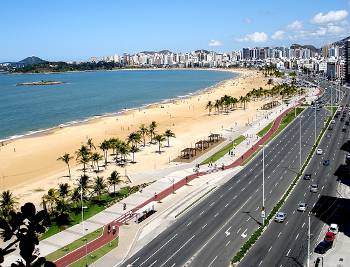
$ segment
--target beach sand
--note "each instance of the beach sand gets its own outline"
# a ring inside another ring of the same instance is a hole
[[[233,70],[240,73],[240,77],[225,81],[207,91],[185,99],[178,99],[168,103],[152,105],[146,108],[128,111],[123,114],[95,119],[88,122],[63,128],[58,128],[47,133],[36,136],[17,139],[0,148],[0,180],[1,190],[9,189],[15,193],[19,203],[30,201],[39,203],[42,195],[51,187],[57,187],[58,183],[67,181],[73,184],[81,173],[80,168],[76,163],[72,161],[72,171],[73,177],[71,181],[64,177],[68,173],[66,165],[62,162],[55,160],[66,152],[74,156],[75,151],[91,137],[96,146],[102,141],[111,137],[126,138],[130,132],[138,130],[139,125],[143,123],[147,125],[152,121],[156,121],[159,125],[157,132],[162,133],[167,129],[171,129],[177,136],[170,140],[171,147],[162,147],[163,153],[159,154],[155,152],[159,145],[148,145],[135,155],[136,164],[128,164],[126,173],[130,175],[144,171],[163,168],[168,165],[171,160],[176,158],[185,147],[193,147],[196,141],[207,137],[210,132],[214,133],[226,128],[241,128],[249,121],[256,118],[259,108],[269,100],[249,102],[246,110],[240,109],[226,115],[222,114],[209,116],[205,106],[208,100],[214,101],[226,94],[236,97],[244,95],[253,88],[266,87],[267,80],[262,73],[252,70]],[[126,170],[111,163],[106,171],[100,173],[99,176],[107,177],[116,168],[123,176]]]

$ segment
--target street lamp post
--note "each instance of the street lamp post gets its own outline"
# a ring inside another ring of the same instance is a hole
[[[263,147],[262,148],[262,154],[263,158],[262,160],[263,164],[262,175],[262,206],[261,213],[262,221],[262,225],[264,225],[265,221],[265,185],[264,187],[265,179],[265,158],[265,147],[268,145],[263,145],[265,144],[259,146]]]
[[[308,245],[307,243],[308,247],[307,252],[308,253],[307,258],[307,267],[310,267],[310,234],[311,236],[310,232],[311,218],[310,214],[311,215],[309,211],[308,216]]]
[[[300,172],[302,167],[301,151],[302,144],[301,143],[302,138],[300,137],[302,137],[301,128],[301,121],[304,116],[300,115],[299,118],[299,162]]]

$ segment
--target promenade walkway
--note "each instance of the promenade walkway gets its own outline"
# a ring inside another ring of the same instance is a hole
[[[108,224],[116,226],[117,231],[115,235],[111,235],[105,228],[102,236],[92,241],[85,246],[79,248],[56,261],[57,267],[66,266],[81,258],[88,253],[93,251],[107,243],[118,236],[120,227],[134,218],[138,210],[153,201],[160,201],[172,194],[175,189],[175,191],[198,178],[210,175],[221,176],[225,173],[227,174],[226,170],[234,169],[248,159],[258,150],[260,145],[267,141],[277,130],[282,119],[291,108],[290,106],[297,103],[296,97],[289,106],[282,105],[270,111],[252,124],[247,126],[243,132],[235,132],[228,130],[224,134],[227,140],[211,151],[200,157],[190,164],[184,164],[177,166],[173,166],[165,170],[159,170],[143,175],[151,177],[158,173],[161,178],[142,190],[142,192],[135,193],[124,199],[122,203],[117,203],[89,219],[84,222],[84,231],[81,223],[41,241],[39,245],[40,255],[45,256],[69,244],[85,235],[90,233]],[[194,172],[194,166],[202,161],[212,154],[219,150],[237,137],[243,134],[248,138],[234,149],[235,156],[227,154],[217,161],[217,168],[206,166],[201,166],[198,172]],[[270,129],[262,138],[258,138],[256,133],[274,120],[273,126]],[[5,262],[13,262],[19,257],[15,253],[6,258]],[[131,178],[132,181],[141,182],[143,178],[136,176]],[[126,204],[127,209],[123,211],[123,203]],[[225,168],[220,168],[223,164]]]

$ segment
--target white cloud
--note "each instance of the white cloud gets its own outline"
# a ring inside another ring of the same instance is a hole
[[[284,37],[285,32],[283,30],[279,30],[277,31],[270,37],[275,40],[280,40],[284,39],[285,35]]]
[[[222,42],[221,42],[218,40],[210,40],[209,44],[207,45],[213,47],[222,46]]]
[[[252,19],[248,17],[246,17],[246,19],[245,17],[243,21],[248,24],[252,23]]]
[[[347,17],[348,13],[346,10],[340,10],[336,11],[329,11],[329,12],[324,14],[323,12],[317,14],[312,18],[311,22],[317,24],[324,24],[332,22],[338,22],[343,20]]]
[[[320,27],[318,29],[313,32],[311,32],[311,35],[320,37],[323,36],[327,36],[325,35],[332,36],[339,36],[343,34],[345,30],[344,28],[336,25],[328,25]]]
[[[287,29],[290,30],[301,30],[303,27],[303,25],[301,21],[297,20],[294,21],[288,25],[287,24]]]
[[[262,42],[266,42],[268,39],[268,35],[264,32],[254,32],[254,33],[246,35],[245,37],[238,39],[239,41],[250,42],[258,43]]]

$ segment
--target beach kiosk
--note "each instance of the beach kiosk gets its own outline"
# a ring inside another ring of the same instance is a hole
[[[154,213],[156,212],[155,209],[155,201],[151,201],[151,202],[147,204],[141,208],[136,211],[135,214],[136,214],[135,219],[136,217],[135,221],[136,223],[140,223],[141,222],[150,216]]]

